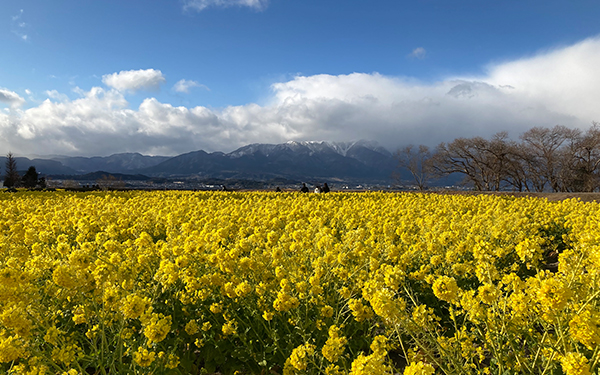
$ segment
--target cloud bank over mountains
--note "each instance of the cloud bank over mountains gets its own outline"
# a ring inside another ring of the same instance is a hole
[[[459,137],[486,136],[505,130],[514,138],[531,127],[561,125],[586,128],[600,117],[600,38],[591,38],[573,45],[542,52],[530,57],[489,65],[482,75],[449,77],[433,83],[417,81],[408,77],[391,77],[376,73],[355,73],[344,75],[328,75],[298,76],[288,81],[272,84],[271,95],[265,105],[250,104],[220,108],[174,106],[149,96],[136,108],[132,108],[126,96],[140,90],[157,90],[167,79],[156,69],[124,71],[103,76],[102,80],[106,87],[93,87],[88,91],[79,90],[80,97],[73,100],[65,99],[55,92],[41,104],[30,108],[22,97],[10,89],[0,88],[0,148],[22,154],[108,155],[119,152],[139,152],[147,154],[173,155],[199,149],[228,152],[249,143],[277,143],[308,140],[347,141],[361,139],[375,140],[391,150],[409,143],[434,145]],[[173,88],[182,94],[196,85],[182,79]]]

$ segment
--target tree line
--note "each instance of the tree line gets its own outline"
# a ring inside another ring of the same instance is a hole
[[[9,152],[6,157],[5,169],[5,173],[3,182],[5,187],[12,191],[16,191],[16,188],[39,189],[47,189],[48,185],[45,177],[39,177],[39,174],[34,166],[30,166],[23,176],[18,172],[16,160],[13,154]],[[90,185],[82,186],[74,180],[66,180],[62,181],[62,188],[79,191],[104,190],[113,190],[124,189],[126,186],[125,182],[115,176],[108,174],[96,180],[96,185]]]
[[[4,187],[11,188],[23,187],[31,189],[38,188],[46,188],[46,182],[44,177],[40,178],[34,166],[30,166],[25,174],[22,176],[18,173],[16,160],[13,154],[9,152],[6,157]]]
[[[559,125],[551,128],[535,127],[521,134],[518,140],[511,140],[506,132],[499,132],[488,139],[480,137],[466,138],[458,138],[448,143],[441,143],[433,150],[423,145],[418,146],[410,145],[397,151],[395,155],[399,162],[399,166],[407,170],[419,189],[423,190],[436,179],[456,174],[463,176],[463,183],[478,191],[491,191],[508,190],[534,192],[550,191],[555,192],[587,192],[600,191],[600,123],[594,122],[588,130],[572,129]]]

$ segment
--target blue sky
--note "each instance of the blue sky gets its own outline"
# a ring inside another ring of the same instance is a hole
[[[0,152],[94,155],[133,151],[154,154],[176,154],[198,149],[230,151],[246,143],[297,140],[348,141],[363,138],[375,139],[391,149],[410,143],[433,143],[459,136],[486,135],[508,129],[513,137],[532,126],[564,125],[583,128],[600,119],[600,112],[591,104],[600,100],[595,84],[600,79],[593,66],[600,54],[600,3],[596,1],[456,1],[438,0],[390,1],[286,0],[58,1],[27,0],[7,2],[0,9]],[[558,100],[566,92],[570,97]]]

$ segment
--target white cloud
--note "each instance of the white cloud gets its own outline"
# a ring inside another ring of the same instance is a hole
[[[65,102],[69,100],[68,96],[64,94],[59,93],[57,90],[48,90],[44,93],[50,98],[58,101]]]
[[[585,40],[574,45],[546,52],[533,57],[489,66],[486,78],[490,84],[499,85],[509,85],[515,88],[514,95],[518,95],[529,102],[533,106],[542,106],[555,112],[579,118],[589,118],[600,122],[600,117],[598,112],[600,99],[600,72],[598,68],[600,64],[600,37],[596,37]]]
[[[160,85],[166,81],[161,71],[153,69],[148,69],[144,70],[138,70],[122,71],[118,73],[103,75],[102,78],[103,83],[120,91],[134,91],[143,90],[155,90],[159,89]]]
[[[22,10],[24,9],[20,9],[20,12],[16,15],[11,17],[13,21],[19,21],[21,18],[24,11]]]
[[[409,57],[420,59],[424,59],[426,57],[427,53],[427,51],[422,47],[417,47],[419,48],[415,48],[409,55]]]
[[[0,88],[0,102],[6,103],[15,108],[19,107],[25,103],[25,99],[24,99],[16,93],[7,89]]]
[[[208,151],[229,151],[249,143],[277,143],[292,140],[320,140],[343,141],[361,139],[376,140],[391,150],[409,143],[434,145],[457,137],[488,136],[505,129],[513,138],[534,126],[552,126],[559,124],[571,127],[587,128],[594,121],[600,121],[600,52],[600,38],[592,38],[570,46],[540,53],[536,56],[489,66],[485,75],[453,77],[433,83],[424,83],[408,78],[390,77],[375,73],[365,74],[299,76],[272,86],[272,96],[266,105],[249,104],[216,109],[199,106],[190,108],[163,103],[154,98],[146,98],[138,108],[132,108],[121,90],[95,87],[88,91],[75,89],[80,98],[55,102],[46,99],[40,106],[27,109],[12,108],[10,112],[0,113],[0,148],[9,146],[20,153],[91,155],[105,155],[126,151],[170,155],[201,149]],[[4,102],[23,103],[23,98],[3,88]],[[126,88],[141,86],[128,77]]]
[[[185,93],[189,93],[190,89],[196,87],[200,87],[206,90],[210,91],[210,89],[206,86],[195,81],[191,80],[188,80],[182,79],[176,83],[173,87],[173,88],[176,92]]]
[[[262,10],[268,6],[268,0],[184,0],[184,9],[192,9],[197,11],[201,11],[209,7],[226,7],[237,6],[248,7],[257,10]]]
[[[11,25],[11,32],[20,38],[24,41],[27,41],[29,37],[28,36],[26,32],[26,30],[28,26],[28,24],[22,21],[23,14],[24,12],[22,8],[19,13],[16,15],[11,17],[12,20]]]

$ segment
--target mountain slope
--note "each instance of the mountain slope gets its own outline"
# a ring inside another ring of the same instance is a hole
[[[161,177],[192,175],[200,177],[257,179],[261,180],[280,177],[307,180],[324,179],[344,181],[363,180],[388,181],[396,163],[390,153],[376,144],[369,142],[361,141],[352,143],[306,142],[289,142],[282,144],[253,144],[242,147],[228,154],[199,151],[188,153],[172,158],[152,167],[137,171],[139,173]]]
[[[396,162],[390,152],[373,142],[366,141],[348,142],[299,142],[291,141],[283,144],[250,144],[227,154],[220,152],[208,153],[202,150],[191,152],[173,157],[155,156],[146,156],[136,153],[127,153],[117,154],[106,157],[76,157],[54,156],[49,159],[37,159],[17,158],[18,170],[25,170],[32,165],[42,174],[59,176],[83,175],[101,171],[112,174],[143,175],[154,177],[177,178],[200,178],[233,179],[263,181],[275,179],[287,179],[318,183],[327,181],[366,182],[390,183],[392,171],[396,168]]]
[[[101,170],[102,171],[117,173],[125,173],[154,166],[171,158],[170,157],[160,156],[148,156],[137,153],[121,153],[103,157],[67,157],[61,156],[53,157],[53,160],[58,161],[64,165],[80,173],[89,173]]]
[[[38,158],[31,159],[23,157],[16,157],[15,160],[17,165],[17,169],[22,176],[30,166],[34,166],[37,172],[43,175],[58,174],[73,175],[78,174],[76,170],[65,166],[58,161]],[[6,157],[0,157],[0,167],[2,167],[2,172],[5,173]]]

